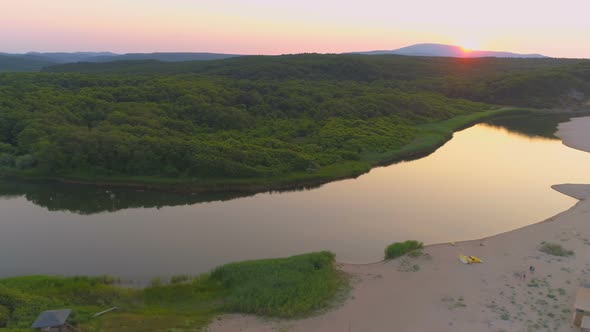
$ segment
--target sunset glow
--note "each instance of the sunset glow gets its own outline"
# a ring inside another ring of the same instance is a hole
[[[458,43],[458,46],[460,46],[463,52],[470,53],[473,51],[479,50],[483,50],[479,44],[479,43],[472,41],[464,41]]]
[[[570,0],[567,6],[556,6],[552,3],[527,0],[517,2],[504,0],[487,3],[459,0],[445,2],[426,0],[399,3],[395,1],[375,0],[356,2],[299,0],[295,1],[247,0],[114,0],[92,1],[66,0],[30,0],[26,1],[4,1],[0,15],[0,52],[55,51],[103,51],[126,52],[177,51],[202,51],[247,54],[276,54],[310,52],[332,53],[381,49],[393,49],[417,43],[439,43],[460,45],[466,50],[482,49],[544,54],[563,57],[590,57],[590,45],[587,34],[590,29],[590,22],[585,15],[590,9],[590,3],[585,0]]]
[[[475,49],[471,48],[464,47],[462,45],[461,50],[465,53],[470,53],[474,51],[474,50]]]

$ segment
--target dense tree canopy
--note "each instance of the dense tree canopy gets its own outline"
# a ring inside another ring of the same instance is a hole
[[[551,107],[580,98],[589,90],[590,64],[576,60],[530,59],[449,59],[393,57],[300,55],[281,57],[247,57],[208,62],[164,63],[149,61],[119,62],[104,64],[77,64],[48,68],[53,73],[17,73],[0,75],[0,168],[56,176],[139,176],[195,179],[273,177],[299,172],[314,172],[325,166],[350,161],[366,160],[368,156],[397,149],[415,139],[416,125],[489,109],[496,105]]]

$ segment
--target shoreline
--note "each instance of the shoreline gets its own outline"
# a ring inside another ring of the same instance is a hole
[[[391,330],[403,332],[441,331],[458,332],[489,331],[579,331],[571,323],[572,305],[577,287],[590,279],[590,222],[590,184],[558,184],[551,187],[555,190],[578,200],[571,208],[545,220],[513,230],[483,238],[459,242],[453,246],[445,243],[429,245],[424,248],[424,256],[413,258],[408,257],[365,264],[339,264],[340,269],[350,275],[354,283],[351,295],[342,305],[320,315],[297,320],[271,320],[245,315],[226,315],[211,323],[207,332],[254,331],[269,332],[278,330],[293,331],[384,331]],[[567,145],[590,153],[590,116],[563,123],[556,134]],[[538,250],[543,242],[559,244],[576,252],[572,257],[551,256]],[[484,264],[462,265],[457,258],[459,254],[475,255],[483,259]],[[406,269],[411,264],[420,267],[415,271]],[[536,272],[527,271],[530,266],[535,266]],[[426,313],[430,319],[422,319]]]
[[[521,317],[544,317],[550,314],[558,318],[559,326],[552,326],[552,331],[567,328],[567,314],[550,308],[543,309],[543,313],[522,309],[530,294],[525,293],[531,289],[542,288],[543,296],[533,295],[535,301],[546,301],[547,296],[561,295],[558,299],[550,298],[558,309],[565,310],[570,307],[571,297],[584,274],[590,274],[590,264],[579,265],[590,258],[585,252],[590,243],[590,225],[584,225],[584,214],[590,214],[590,185],[565,184],[552,186],[554,190],[581,200],[568,210],[546,220],[514,230],[478,239],[457,242],[452,246],[447,243],[432,244],[425,247],[423,257],[404,257],[392,260],[361,264],[337,263],[339,270],[349,275],[353,285],[350,298],[339,305],[297,320],[284,320],[263,318],[245,315],[223,315],[213,320],[207,331],[310,331],[361,331],[370,330],[423,331],[434,330],[470,332],[475,331],[526,331]],[[537,248],[544,241],[563,244],[567,249],[575,249],[576,256],[572,258],[554,258],[540,253]],[[535,275],[529,275],[529,282],[540,283],[542,286],[530,286],[513,275],[524,272],[528,264],[535,265],[539,272]],[[476,255],[484,260],[484,264],[472,265],[461,265],[457,259],[459,254]],[[437,318],[430,322],[423,322],[417,312],[430,312]],[[534,323],[541,327],[547,323],[541,318],[535,318]],[[517,316],[504,319],[506,312],[516,312]],[[399,316],[400,320],[393,323],[390,318]],[[445,324],[433,325],[448,320],[448,330]],[[514,292],[512,296],[505,295]]]
[[[395,150],[382,153],[376,157],[326,166],[316,173],[294,173],[275,178],[243,179],[217,179],[212,182],[204,181],[200,183],[190,179],[143,178],[124,177],[102,178],[98,177],[93,179],[85,177],[71,176],[58,177],[12,170],[0,170],[0,177],[5,177],[28,181],[51,181],[69,184],[91,185],[102,187],[115,187],[189,194],[199,194],[225,192],[251,194],[269,191],[287,191],[311,189],[335,181],[356,178],[369,172],[374,168],[387,166],[395,163],[423,158],[435,152],[453,137],[454,132],[464,129],[486,120],[511,113],[528,112],[542,112],[538,110],[522,108],[504,107],[472,114],[456,116],[447,120],[419,125],[416,138],[411,142]]]
[[[580,131],[580,127],[590,128],[590,117],[574,118],[575,121],[571,121],[566,123],[562,123],[558,126],[558,130],[555,135],[562,139],[563,144],[571,148],[583,151],[590,152],[590,131]]]

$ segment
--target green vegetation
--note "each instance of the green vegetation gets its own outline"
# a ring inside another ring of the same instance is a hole
[[[91,182],[138,184],[171,188],[179,191],[216,190],[254,191],[314,184],[361,174],[376,165],[427,154],[450,138],[453,131],[489,117],[510,112],[514,107],[552,107],[579,103],[590,90],[590,61],[543,59],[453,59],[387,56],[325,55],[308,54],[276,57],[244,57],[213,61],[164,63],[156,61],[130,61],[101,64],[74,64],[50,67],[46,73],[20,73],[0,74],[0,173],[34,178],[57,178]]]
[[[560,256],[565,257],[574,255],[574,253],[572,250],[568,250],[562,247],[560,244],[550,243],[544,242],[546,243],[542,243],[539,249],[542,252],[555,256]]]
[[[507,129],[513,132],[517,132],[523,135],[531,137],[543,137],[552,139],[556,139],[555,133],[559,124],[564,122],[568,122],[571,118],[590,115],[590,111],[584,110],[583,111],[573,112],[536,112],[533,117],[530,113],[513,112],[502,115],[486,120],[486,124]]]
[[[413,251],[418,250],[423,248],[423,244],[424,243],[412,240],[401,242],[397,242],[390,245],[385,249],[385,259],[393,259],[404,255]]]
[[[334,255],[327,252],[314,255],[295,256],[287,259],[276,259],[228,264],[214,270],[211,274],[212,279],[220,281],[224,288],[228,289],[230,294],[225,298],[225,305],[229,310],[241,312],[284,317],[291,317],[311,312],[326,306],[342,284],[342,277],[333,271]]]
[[[35,276],[0,279],[0,323],[5,322],[9,331],[28,328],[41,311],[50,309],[71,308],[75,311],[70,321],[83,330],[110,331],[155,331],[177,329],[195,330],[208,324],[214,316],[228,312],[253,313],[266,316],[293,317],[310,314],[329,305],[339,291],[345,288],[346,280],[335,267],[334,255],[328,252],[320,252],[279,259],[270,259],[229,264],[216,269],[211,273],[192,278],[185,276],[174,278],[174,283],[153,285],[144,289],[130,289],[118,287],[112,278],[64,277]],[[91,318],[93,314],[117,305],[118,310],[97,318]]]
[[[10,313],[9,308],[3,305],[0,305],[0,328],[6,327],[8,323],[10,317]]]
[[[528,59],[482,58],[467,59],[432,57],[414,57],[383,55],[335,55],[301,54],[278,56],[251,56],[228,59],[220,61],[194,61],[169,63],[154,61],[124,61],[99,64],[83,63],[75,63],[49,67],[44,70],[48,72],[69,72],[93,74],[158,75],[196,74],[214,77],[222,77],[241,80],[274,81],[305,80],[309,82],[326,81],[340,81],[370,83],[377,86],[386,86],[405,91],[440,93],[450,98],[459,98],[496,104],[532,107],[545,107],[558,105],[565,98],[572,98],[571,91],[587,92],[590,75],[590,61],[575,59]]]

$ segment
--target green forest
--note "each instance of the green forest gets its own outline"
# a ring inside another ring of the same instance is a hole
[[[266,188],[316,182],[357,175],[377,164],[401,159],[431,150],[449,138],[452,131],[492,115],[518,109],[573,107],[585,101],[590,91],[590,61],[545,59],[462,59],[389,56],[330,55],[305,54],[273,57],[257,56],[202,62],[125,61],[99,64],[80,63],[48,67],[41,73],[0,73],[0,170],[3,174],[33,177],[69,179],[93,182],[119,182],[186,186],[191,188],[224,189],[259,185]]]

